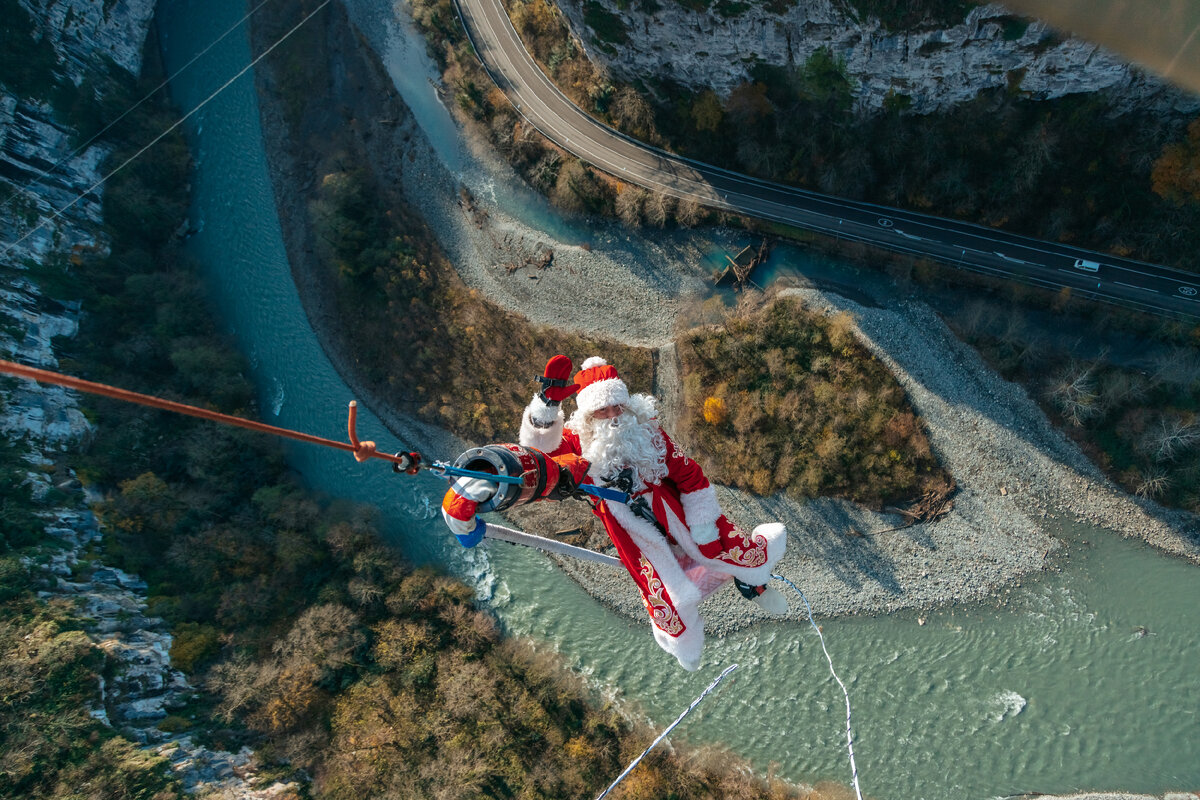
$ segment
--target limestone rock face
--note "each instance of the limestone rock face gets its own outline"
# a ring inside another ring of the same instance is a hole
[[[79,85],[95,64],[97,57],[106,57],[131,74],[140,74],[144,42],[155,7],[155,0],[43,0],[21,0],[21,4],[41,25],[42,33],[54,47],[61,65],[75,84]]]
[[[16,278],[0,288],[0,317],[8,321],[8,329],[0,329],[0,351],[8,359],[43,368],[54,369],[58,363],[53,351],[53,341],[59,337],[73,337],[78,329],[78,304],[47,301],[40,297],[36,286],[24,278]],[[91,431],[91,426],[77,406],[76,398],[67,389],[20,381],[6,398],[7,413],[0,417],[0,431],[12,435],[26,435],[48,447],[57,447],[79,440]]]
[[[590,56],[623,80],[664,74],[693,89],[712,89],[723,95],[747,78],[755,61],[777,66],[801,65],[819,48],[830,48],[836,58],[843,60],[854,87],[856,109],[865,114],[880,109],[889,93],[908,96],[916,113],[930,113],[970,100],[987,88],[1004,87],[1039,100],[1081,92],[1110,91],[1119,98],[1122,111],[1136,108],[1191,113],[1200,109],[1200,98],[1149,75],[1098,45],[1055,35],[1040,21],[1025,25],[1002,6],[994,4],[974,8],[963,23],[950,28],[891,33],[874,18],[854,20],[833,0],[801,0],[783,14],[773,14],[757,4],[730,18],[713,11],[692,12],[672,0],[662,0],[655,14],[646,14],[631,5],[622,11],[617,0],[561,0],[559,5]],[[629,39],[612,56],[596,46],[583,17],[583,8],[593,1],[623,21]]]
[[[52,108],[47,103],[21,100],[0,90],[0,176],[19,187],[30,186],[29,190],[20,190],[9,204],[14,213],[0,215],[0,235],[7,244],[1,257],[5,265],[20,268],[56,257],[66,260],[84,253],[103,252],[106,248],[98,229],[101,218],[102,187],[88,191],[101,180],[100,165],[110,151],[104,146],[94,146],[74,155],[70,130],[55,120]]]
[[[1,260],[6,266],[22,267],[56,257],[66,259],[106,249],[98,230],[101,214],[102,187],[90,191],[101,179],[100,167],[110,150],[97,145],[74,154],[73,132],[57,119],[49,103],[15,97],[0,87],[0,175],[7,183],[31,187],[6,206],[13,212],[0,214],[0,238],[7,244],[19,242],[16,246],[5,246]],[[140,73],[145,40],[155,5],[154,0],[20,0],[35,22],[35,35],[52,45],[59,64],[58,73],[79,87],[90,73],[107,68],[110,63],[134,75]],[[88,194],[68,207],[80,194]]]

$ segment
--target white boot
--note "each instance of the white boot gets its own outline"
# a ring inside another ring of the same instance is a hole
[[[767,613],[778,616],[784,615],[790,610],[786,599],[782,593],[770,586],[764,586],[763,591],[754,598],[754,602]]]

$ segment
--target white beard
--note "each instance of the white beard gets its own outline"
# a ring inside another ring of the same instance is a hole
[[[648,485],[660,482],[666,475],[666,446],[657,417],[657,409],[654,399],[646,394],[631,397],[624,413],[614,419],[595,419],[576,411],[566,425],[579,435],[582,457],[590,463],[589,474],[596,480],[612,477],[624,469],[632,467],[634,471],[634,491],[640,491]]]

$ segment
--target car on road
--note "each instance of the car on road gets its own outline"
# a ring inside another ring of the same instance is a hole
[[[1099,271],[1100,265],[1098,262],[1082,259],[1076,259],[1074,262],[1074,268],[1088,272],[1095,273]]]

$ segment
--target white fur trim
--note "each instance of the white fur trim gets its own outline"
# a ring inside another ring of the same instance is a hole
[[[674,656],[682,668],[691,672],[697,670],[700,666],[704,642],[704,621],[700,616],[696,606],[678,610],[685,627],[684,632],[674,637],[665,633],[651,623],[651,627],[656,641],[662,649]]]
[[[789,610],[787,599],[776,589],[768,585],[753,601],[757,605],[769,614],[776,616],[782,616],[787,614]]]
[[[610,378],[589,384],[576,395],[577,406],[586,413],[591,413],[603,408],[614,405],[624,405],[628,403],[630,396],[626,384],[619,378]]]
[[[593,356],[585,360],[579,369],[584,370],[589,369],[594,367],[607,365],[608,363],[603,357]]]
[[[468,520],[460,520],[452,516],[444,509],[442,509],[442,515],[445,523],[454,535],[467,536],[472,532],[477,523],[477,517],[473,515]]]
[[[693,492],[681,493],[680,498],[686,520],[690,528],[714,522],[723,514],[716,496],[714,487],[711,485]]]
[[[550,408],[536,395],[523,413],[519,436],[519,444],[526,447],[532,447],[547,453],[557,449],[562,441],[564,426],[564,418],[561,406]],[[550,427],[541,428],[534,425],[532,419],[546,420],[550,410],[554,411]]]
[[[786,548],[786,527],[781,523],[768,523],[757,526],[752,532],[752,536],[762,536],[767,542],[767,561],[758,567],[739,567],[718,560],[705,558],[692,538],[686,525],[675,517],[668,507],[668,528],[679,545],[693,560],[710,568],[730,575],[752,585],[760,585],[768,583],[778,561],[782,556]]]
[[[655,569],[685,627],[685,631],[678,636],[672,636],[651,625],[657,643],[666,651],[674,655],[685,670],[694,671],[699,667],[704,641],[704,626],[698,610],[701,594],[699,588],[688,578],[664,537],[648,522],[638,517],[625,505],[613,502],[605,504],[615,520],[626,532]]]
[[[546,427],[550,426],[554,422],[555,418],[562,414],[561,404],[551,405],[545,402],[540,395],[534,395],[531,401],[526,408],[526,412],[530,419]]]
[[[705,522],[701,523],[695,523],[689,526],[692,538],[698,545],[703,546],[711,543],[719,538],[719,530],[715,522]]]

